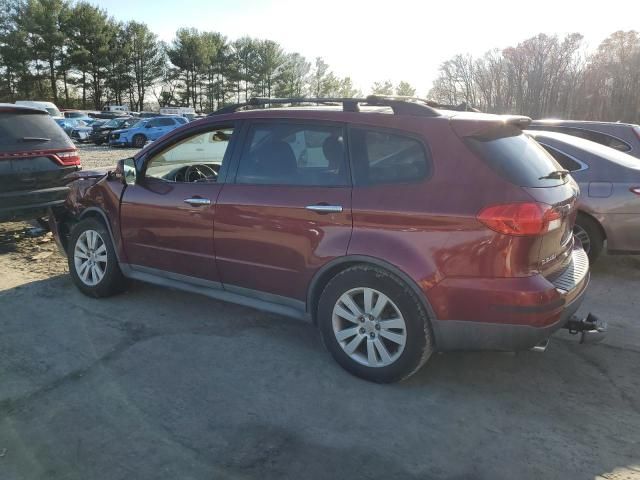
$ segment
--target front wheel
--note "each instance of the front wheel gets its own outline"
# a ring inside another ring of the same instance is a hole
[[[143,148],[146,142],[146,138],[145,136],[140,134],[136,134],[132,139],[132,145],[137,148]]]
[[[329,281],[321,296],[318,309],[318,322],[324,343],[334,358],[344,369],[361,378],[380,383],[396,382],[411,376],[425,363],[433,351],[433,341],[427,315],[421,303],[411,288],[398,277],[378,267],[359,265],[344,270]]]
[[[123,291],[128,285],[127,279],[122,275],[109,232],[102,222],[94,218],[88,218],[81,221],[73,227],[69,238],[68,257],[69,271],[76,286],[86,295],[96,297],[106,297]]]

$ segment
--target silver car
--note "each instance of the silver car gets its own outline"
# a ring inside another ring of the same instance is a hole
[[[602,251],[606,240],[608,254],[640,254],[640,159],[594,142],[577,137],[554,132],[530,130],[526,132],[545,148],[564,169],[568,170],[580,186],[581,194],[578,206],[579,210],[574,232],[581,241],[593,262]]]
[[[640,159],[640,125],[617,122],[582,121],[574,120],[550,120],[534,120],[528,128],[531,130],[540,130],[557,132],[579,137],[604,145],[629,154]]]

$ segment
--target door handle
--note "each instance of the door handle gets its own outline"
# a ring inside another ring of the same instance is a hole
[[[318,213],[324,214],[329,213],[339,213],[343,211],[343,207],[339,205],[316,204],[318,205],[309,205],[304,208]]]
[[[195,198],[189,198],[184,200],[185,203],[195,206],[208,205],[212,204],[211,203],[210,199],[194,197]]]

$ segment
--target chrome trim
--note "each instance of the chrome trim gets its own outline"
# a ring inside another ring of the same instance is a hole
[[[189,198],[184,200],[184,204],[185,203],[195,206],[205,205],[209,205],[211,204],[211,200],[210,199],[202,198]]]
[[[343,207],[338,205],[307,205],[305,209],[319,213],[340,213],[343,211]]]

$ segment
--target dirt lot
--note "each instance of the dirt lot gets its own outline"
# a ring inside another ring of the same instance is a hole
[[[54,251],[53,242],[20,224],[5,224],[0,234],[0,479],[173,479],[249,478],[522,479],[640,479],[640,326],[637,313],[640,306],[640,257],[603,257],[594,267],[589,296],[581,311],[593,311],[610,321],[610,334],[603,344],[582,347],[564,331],[556,335],[546,353],[463,353],[436,355],[423,370],[404,384],[381,386],[361,381],[342,371],[325,352],[315,330],[309,324],[189,294],[136,283],[128,293],[102,301],[85,297],[72,286],[63,258]]]

